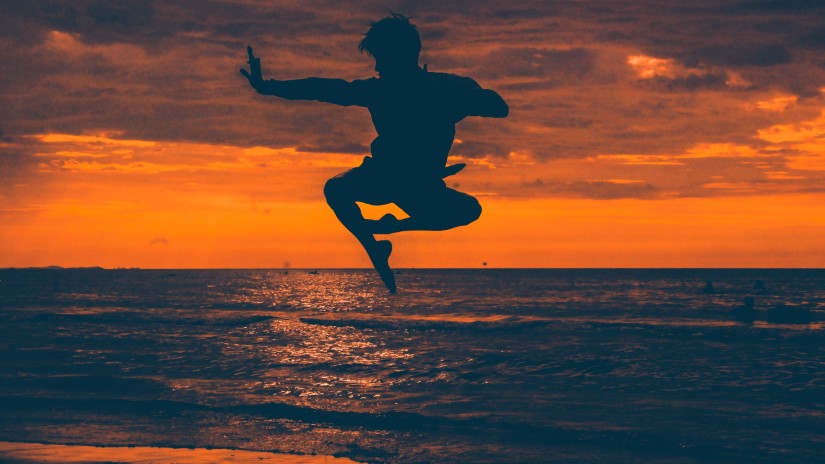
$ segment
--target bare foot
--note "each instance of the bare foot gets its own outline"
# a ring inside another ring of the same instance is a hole
[[[386,214],[378,220],[367,220],[368,226],[372,234],[389,234],[398,232],[398,224],[399,220],[392,214]]]
[[[387,287],[390,293],[396,293],[396,287],[394,275],[388,264],[388,260],[392,250],[392,245],[390,241],[386,240],[376,241],[373,246],[365,247],[374,267],[384,283]]]

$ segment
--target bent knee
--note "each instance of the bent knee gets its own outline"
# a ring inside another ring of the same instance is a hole
[[[341,200],[345,193],[345,189],[342,180],[338,177],[334,177],[326,181],[324,188],[324,194],[326,199],[328,203],[336,201]]]
[[[468,224],[473,222],[480,218],[482,212],[482,208],[479,201],[474,198],[472,202],[471,201],[467,212]]]
[[[482,210],[480,203],[476,199],[471,197],[466,203],[465,205],[462,205],[461,213],[457,219],[459,219],[459,225],[467,225],[475,221],[480,217]]]

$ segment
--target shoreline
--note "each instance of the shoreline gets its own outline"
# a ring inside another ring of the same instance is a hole
[[[212,462],[249,464],[256,463],[299,464],[360,464],[352,459],[325,455],[309,455],[212,448],[179,448],[144,446],[108,446],[36,443],[0,441],[0,457],[4,462],[17,464],[32,463],[77,463],[100,462],[123,463],[139,462],[143,464],[159,463],[194,464]]]

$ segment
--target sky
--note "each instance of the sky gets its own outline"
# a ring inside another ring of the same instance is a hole
[[[478,222],[449,231],[397,233],[391,264],[397,267],[518,267],[824,267],[825,256],[825,3],[817,0],[574,1],[304,1],[202,0],[179,1],[2,1],[0,13],[0,267],[75,266],[190,268],[370,267],[366,255],[323,202],[324,180],[359,164],[375,135],[366,109],[258,96],[239,73],[249,44],[261,58],[265,78],[290,79],[313,76],[352,79],[373,77],[373,61],[356,47],[371,23],[393,11],[406,14],[417,27],[424,43],[420,61],[430,70],[468,76],[505,97],[511,110],[507,119],[468,118],[459,123],[450,161],[470,165],[448,184],[479,198],[484,210]],[[368,218],[399,211],[391,207],[362,207]]]

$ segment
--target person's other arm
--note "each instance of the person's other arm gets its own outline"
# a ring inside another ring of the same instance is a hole
[[[471,101],[469,105],[469,115],[486,117],[503,118],[509,116],[509,107],[505,100],[495,91],[487,89],[481,89],[475,93],[475,97]]]
[[[291,100],[310,100],[333,103],[344,106],[356,105],[365,106],[362,93],[356,84],[340,79],[319,78],[315,77],[293,80],[263,80],[261,72],[260,59],[254,56],[251,47],[247,48],[250,70],[241,69],[241,73],[248,79],[251,86],[260,94],[275,96]]]
[[[509,113],[509,106],[499,94],[492,90],[483,88],[472,79],[466,78],[468,82],[466,90],[461,93],[461,105],[468,116],[475,116],[499,118],[507,117]]]

